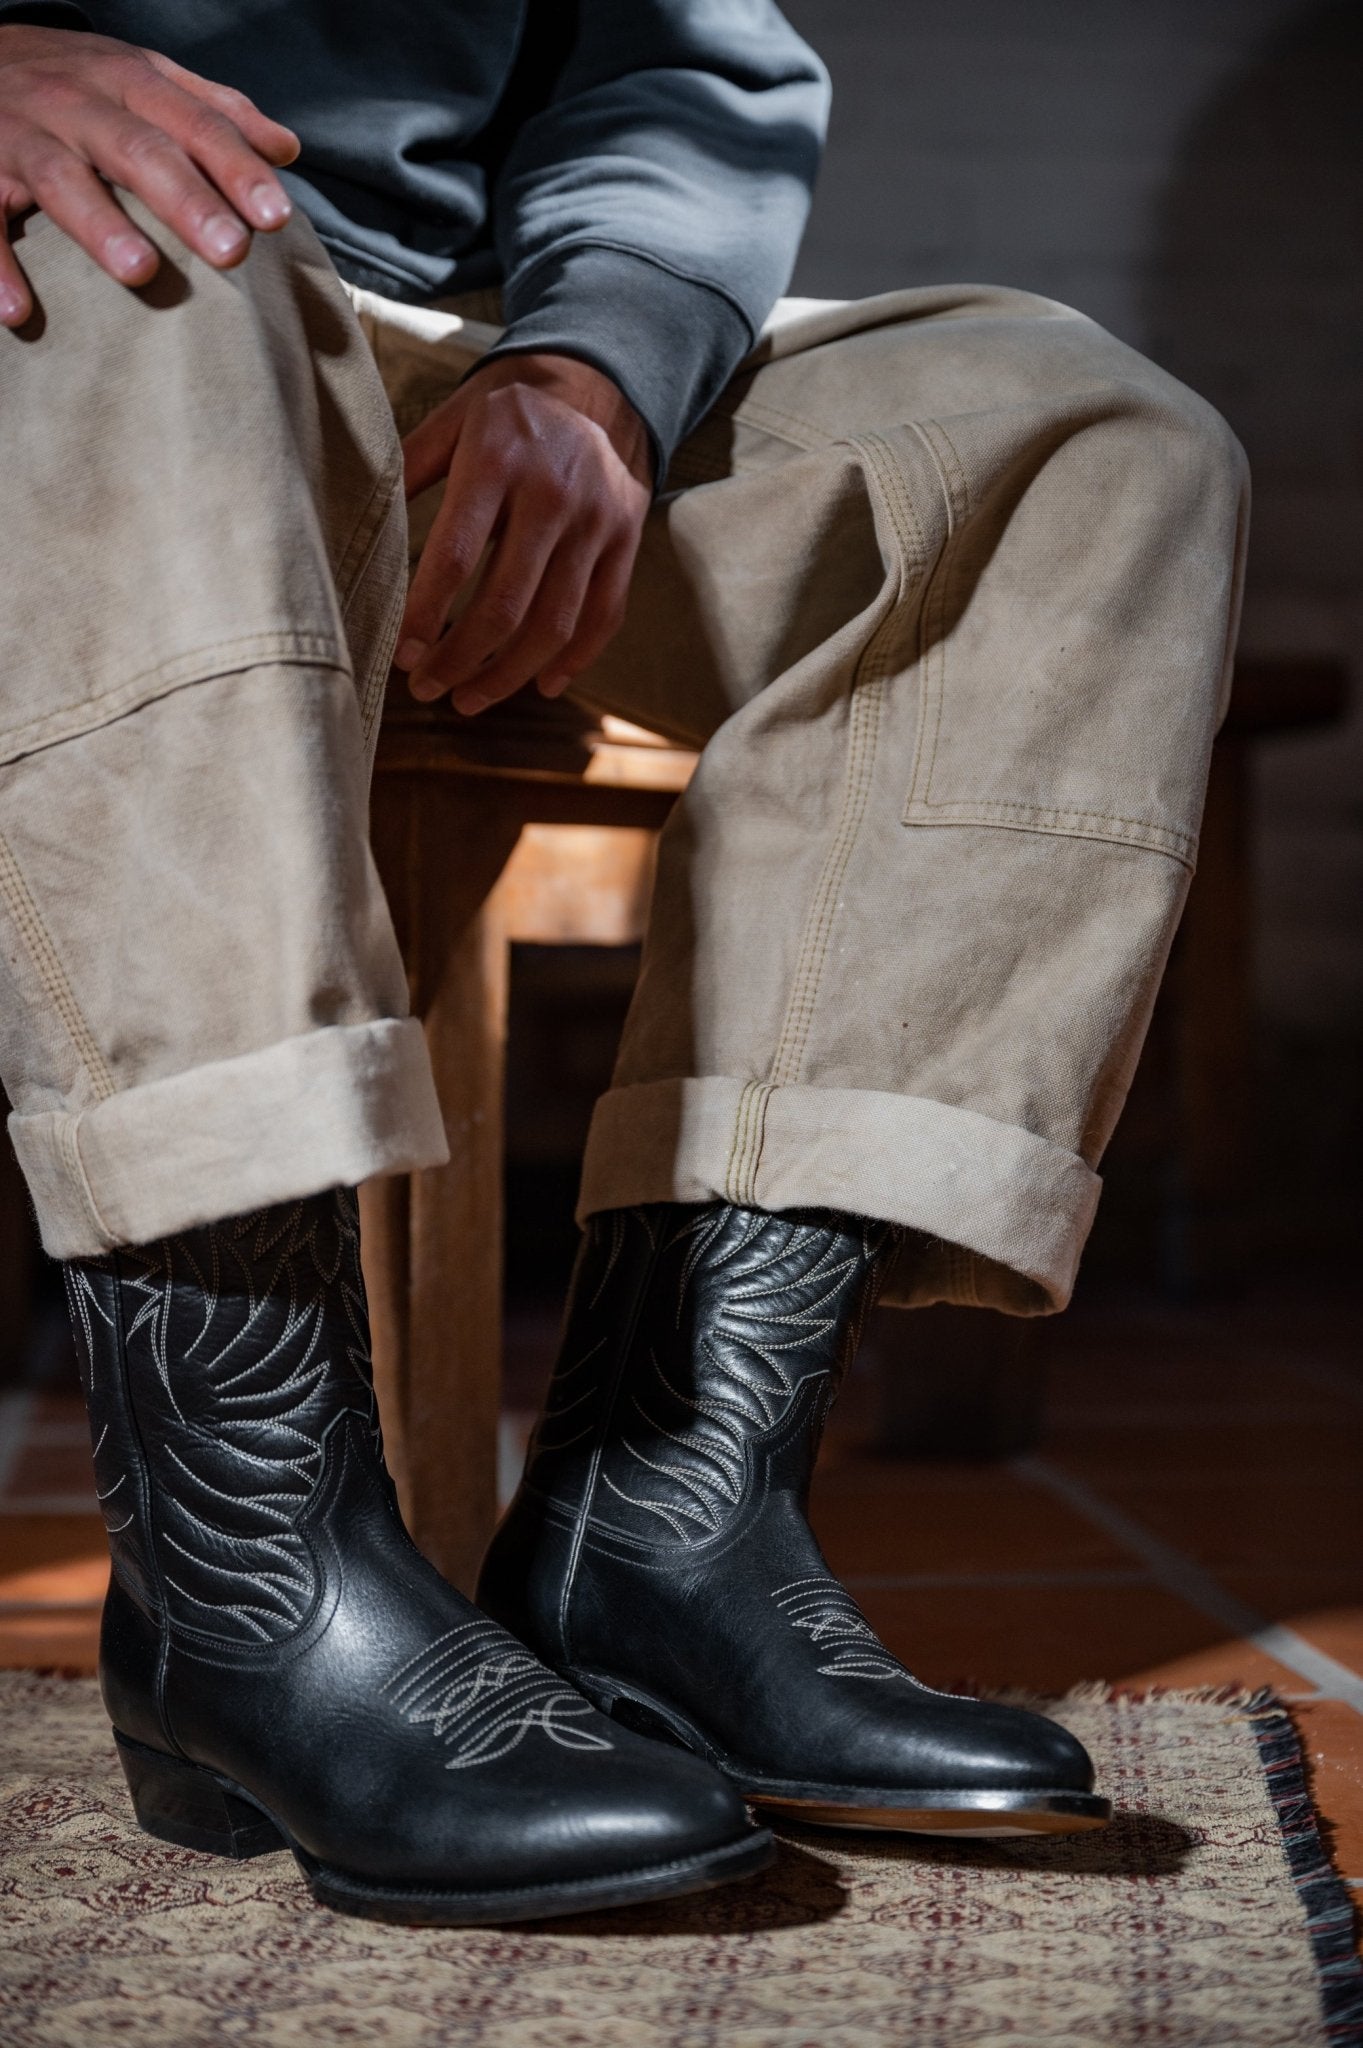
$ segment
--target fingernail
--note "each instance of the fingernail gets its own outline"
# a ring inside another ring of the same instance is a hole
[[[136,236],[122,235],[114,238],[107,246],[107,253],[110,261],[120,276],[130,277],[145,269],[150,250],[149,245]]]
[[[475,716],[486,709],[491,700],[475,692],[461,692],[452,699],[456,709],[465,716]]]
[[[400,642],[394,658],[394,665],[402,670],[409,672],[419,666],[429,651],[429,645],[416,638],[408,638]]]
[[[261,184],[251,190],[250,205],[254,219],[262,228],[269,229],[281,225],[290,218],[292,211],[291,202],[281,188],[267,184]]]
[[[17,322],[22,308],[22,300],[7,286],[0,284],[0,323]]]
[[[225,257],[235,254],[246,240],[246,232],[239,222],[227,215],[219,215],[212,218],[206,223],[202,232],[202,244],[215,255]]]
[[[570,674],[556,673],[541,677],[539,683],[540,693],[547,698],[557,697],[567,688],[572,679]]]

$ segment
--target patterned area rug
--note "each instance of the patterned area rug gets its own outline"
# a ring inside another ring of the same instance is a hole
[[[311,1902],[287,1854],[238,1865],[165,1846],[135,1830],[93,1682],[11,1673],[0,1675],[0,2042],[34,2048],[264,2044],[274,2048],[738,2048],[864,2048],[1172,2044],[1179,2048],[1343,2048],[1363,2040],[1348,1898],[1325,1864],[1288,1717],[1269,1700],[1174,1693],[1140,1700],[1077,1693],[1051,1709],[1089,1745],[1120,1816],[1108,1831],[1040,1844],[933,1844],[790,1830],[769,1877],[671,1905],[502,1930],[410,1931],[341,1918]]]

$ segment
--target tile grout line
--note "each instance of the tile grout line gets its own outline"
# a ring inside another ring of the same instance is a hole
[[[839,1574],[843,1585],[861,1591],[895,1591],[990,1588],[1145,1586],[1152,1583],[1152,1574],[1146,1568],[1075,1568],[1000,1571],[914,1572],[898,1574]]]
[[[1241,1637],[1318,1688],[1363,1714],[1363,1677],[1317,1648],[1291,1628],[1270,1621],[1229,1593],[1213,1576],[1183,1552],[1156,1535],[1083,1482],[1042,1458],[1028,1457],[1010,1461],[1010,1469],[1020,1478],[1050,1492],[1139,1558],[1162,1586],[1232,1635]]]
[[[92,1492],[77,1494],[41,1494],[30,1496],[16,1495],[0,1499],[0,1519],[29,1516],[99,1516],[98,1496]]]
[[[62,1600],[51,1598],[37,1598],[30,1600],[0,1598],[0,1618],[34,1614],[62,1613],[75,1615],[96,1614],[101,1611],[103,1604],[102,1598]]]
[[[19,1390],[0,1396],[0,1502],[4,1499],[27,1439],[31,1419],[36,1403],[36,1397],[31,1390]]]
[[[1224,1403],[1171,1401],[1125,1404],[1056,1404],[1048,1412],[1048,1426],[1051,1430],[1070,1428],[1093,1429],[1162,1428],[1170,1425],[1215,1427],[1224,1430],[1228,1417]],[[1323,1411],[1318,1403],[1298,1402],[1284,1403],[1244,1403],[1235,1408],[1235,1424],[1256,1427],[1286,1423],[1320,1423]]]

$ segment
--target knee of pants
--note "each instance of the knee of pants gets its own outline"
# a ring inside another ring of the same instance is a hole
[[[1210,509],[1225,516],[1228,509],[1237,520],[1242,518],[1249,485],[1248,461],[1243,447],[1227,421],[1213,405],[1168,373],[1158,372],[1159,399],[1150,419],[1150,429],[1158,444],[1164,444],[1171,455],[1176,452],[1187,473],[1190,486],[1198,486]]]
[[[1212,730],[1219,728],[1228,707],[1243,588],[1249,518],[1250,484],[1248,461],[1237,435],[1215,407],[1167,373],[1156,372],[1156,396],[1142,408],[1141,428],[1148,447],[1147,464],[1157,477],[1159,510],[1196,568],[1187,585],[1205,609],[1190,608],[1183,625],[1191,638],[1201,635],[1220,644],[1207,648],[1212,659],[1188,664],[1189,687],[1208,695]]]
[[[240,268],[219,274],[150,223],[167,261],[150,286],[135,294],[106,276],[51,220],[36,216],[18,245],[42,313],[35,332],[0,349],[0,475],[30,516],[0,522],[0,761],[57,743],[124,715],[173,688],[275,662],[351,670],[372,723],[401,593],[379,587],[379,571],[400,579],[405,542],[400,445],[372,355],[314,232],[299,218],[275,236],[260,237]]]

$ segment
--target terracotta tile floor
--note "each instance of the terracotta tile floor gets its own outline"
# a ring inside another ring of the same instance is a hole
[[[930,1683],[1015,1683],[1046,1690],[1097,1677],[1123,1686],[1272,1684],[1297,1711],[1340,1872],[1363,1892],[1363,1351],[1349,1302],[1283,1291],[1225,1309],[1184,1311],[1095,1300],[1047,1327],[1048,1423],[1037,1452],[1006,1465],[905,1462],[869,1449],[874,1388],[855,1374],[837,1413],[815,1489],[815,1517],[830,1557],[895,1649]],[[78,1400],[68,1392],[10,1396],[0,1415],[0,1664],[92,1667],[105,1564]],[[510,1324],[503,1482],[513,1477],[552,1344],[552,1318],[528,1316]]]

